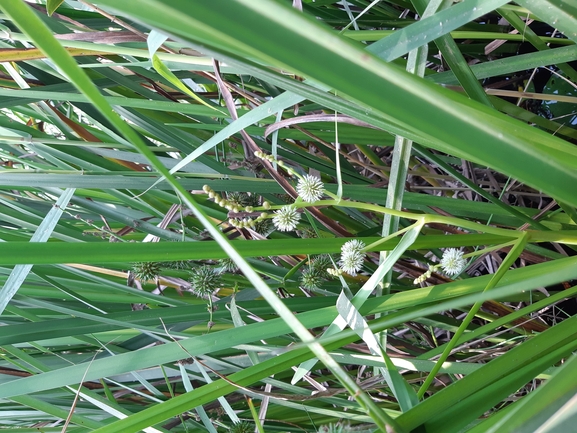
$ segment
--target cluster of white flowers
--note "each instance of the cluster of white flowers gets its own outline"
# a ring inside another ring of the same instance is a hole
[[[449,248],[444,251],[440,264],[443,270],[447,275],[452,276],[460,274],[464,270],[466,265],[466,261],[463,257],[463,252],[454,248]]]
[[[361,241],[356,239],[345,242],[341,249],[341,259],[339,260],[339,264],[342,270],[353,276],[354,276],[361,270],[365,257],[365,253],[362,251],[366,245]]]
[[[280,209],[276,211],[273,220],[273,222],[276,228],[281,231],[291,231],[296,228],[301,216],[293,206],[287,205],[289,206],[284,206]]]
[[[299,180],[296,189],[299,196],[304,202],[312,203],[322,198],[324,191],[324,185],[321,180],[317,177],[310,175],[306,175]]]
[[[299,195],[303,200],[303,201],[311,203],[317,201],[322,197],[324,190],[324,186],[320,179],[310,175],[306,175],[300,179],[296,188]],[[274,225],[278,231],[292,231],[296,228],[301,216],[293,206],[287,205],[276,211],[273,220]]]
[[[320,178],[310,175],[301,176],[292,168],[288,166],[282,161],[277,159],[272,155],[258,151],[253,154],[258,158],[270,162],[275,162],[291,174],[299,178],[296,189],[299,196],[305,203],[313,203],[321,199],[325,192],[323,183]],[[272,222],[277,230],[286,232],[295,230],[299,221],[301,216],[296,207],[291,205],[287,205],[277,210],[272,218]],[[206,184],[203,191],[220,206],[225,208],[230,212],[238,214],[245,212],[252,214],[254,210],[252,206],[242,206],[242,200],[236,200],[234,193],[227,193],[228,199],[222,197]],[[233,214],[229,219],[229,223],[233,226],[238,228],[255,227],[257,223],[261,222],[271,217],[265,213],[261,213],[255,221],[252,215],[235,217]],[[272,207],[269,202],[263,200],[262,209],[268,210]]]
[[[440,263],[434,266],[430,265],[426,273],[423,274],[414,280],[414,284],[419,284],[425,281],[440,267],[444,273],[449,276],[455,276],[461,273],[466,267],[467,263],[463,251],[453,248],[448,248],[443,253]]]

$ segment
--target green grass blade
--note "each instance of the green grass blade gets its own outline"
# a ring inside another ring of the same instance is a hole
[[[48,213],[32,237],[30,242],[41,243],[46,243],[53,231],[63,213],[63,211],[74,194],[75,189],[71,188],[63,192],[52,209]],[[32,264],[22,264],[15,266],[6,282],[0,291],[0,314],[2,313],[10,301],[17,292],[25,280],[32,268]]]

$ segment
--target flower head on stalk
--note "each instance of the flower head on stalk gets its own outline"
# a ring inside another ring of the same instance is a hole
[[[357,275],[357,272],[361,270],[364,261],[365,253],[361,250],[366,246],[363,242],[357,239],[348,241],[342,246],[341,251],[341,257],[339,264],[342,270],[353,276]]]
[[[443,270],[447,275],[452,276],[460,274],[464,270],[466,265],[466,261],[463,257],[463,252],[454,248],[449,248],[444,251],[440,264]]]
[[[281,231],[292,231],[296,228],[298,223],[300,219],[300,215],[297,211],[293,206],[287,205],[276,211],[273,219],[273,223],[276,228]]]
[[[299,196],[304,202],[312,203],[318,200],[323,197],[324,191],[324,185],[321,180],[317,177],[307,174],[299,180],[296,189]]]

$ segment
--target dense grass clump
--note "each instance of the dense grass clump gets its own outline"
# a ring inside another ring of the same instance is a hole
[[[3,432],[394,432],[399,433],[574,432],[572,404],[576,390],[577,215],[576,8],[569,0],[406,1],[238,0],[189,2],[183,0],[15,1],[1,2],[0,87],[0,315],[0,427]]]

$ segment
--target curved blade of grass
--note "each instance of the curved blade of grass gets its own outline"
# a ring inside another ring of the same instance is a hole
[[[486,14],[510,2],[507,0],[486,0],[482,2],[475,0],[466,0],[404,28],[396,31],[391,35],[372,44],[367,50],[373,53],[384,60],[390,62],[425,44],[434,40],[469,22],[474,19]]]
[[[149,35],[147,42],[150,56],[154,69],[169,82],[182,92],[192,98],[199,103],[213,110],[221,112],[221,114],[226,115],[224,111],[217,108],[209,104],[201,98],[187,86],[179,80],[177,76],[165,65],[155,53],[159,47],[163,44],[167,37],[163,36],[158,32],[152,31]]]
[[[350,303],[357,309],[360,309],[387,273],[391,270],[394,265],[400,258],[414,243],[423,226],[422,222],[415,224],[376,242],[367,246],[365,250],[369,250],[375,247],[383,248],[381,241],[385,242],[387,239],[391,239],[404,232],[403,236],[400,241],[362,287],[354,296]],[[292,385],[296,383],[304,377],[316,364],[317,360],[312,359],[305,362],[298,367],[291,381]],[[329,336],[343,329],[347,323],[338,316],[325,331],[322,336]]]
[[[430,397],[408,412],[399,417],[399,422],[406,428],[411,430],[422,424],[427,425],[429,421],[440,415],[442,416],[450,409],[454,408],[463,410],[458,406],[465,406],[464,402],[471,396],[486,389],[491,384],[498,386],[500,378],[506,377],[525,367],[535,363],[539,372],[556,361],[551,359],[543,360],[545,354],[551,353],[560,347],[567,354],[566,344],[575,347],[574,332],[576,317],[572,317],[552,328],[532,338],[528,341],[514,348],[503,355],[494,359],[490,363]],[[469,409],[469,414],[464,411],[459,415],[463,418],[461,425],[466,424],[467,420],[476,417],[476,413],[471,415]],[[525,382],[518,383],[516,389],[527,381],[526,377],[534,373],[523,372]],[[560,354],[556,353],[554,358],[559,359]],[[441,431],[437,423],[435,431]],[[486,406],[482,404],[481,411]]]
[[[385,366],[379,369],[397,400],[402,411],[406,412],[419,403],[419,399],[415,391],[405,380],[400,374],[397,368],[390,358],[382,348],[379,343],[376,336],[372,333],[368,325],[362,316],[342,291],[336,303],[336,307],[339,314],[339,318],[345,322],[366,344],[371,353],[379,358]]]
[[[526,8],[543,21],[548,23],[553,27],[559,29],[568,38],[577,43],[577,7],[573,1],[569,0],[521,0],[517,2],[521,6]]]
[[[52,208],[48,213],[32,237],[30,242],[46,243],[52,233],[70,200],[74,194],[75,188],[69,188],[62,193]],[[15,266],[6,282],[0,291],[0,315],[23,283],[32,268],[33,264],[21,264]]]
[[[446,361],[451,352],[456,345],[459,339],[465,331],[481,307],[483,303],[475,303],[471,308],[457,330],[452,337],[450,342],[446,346],[443,352],[437,361],[437,365],[429,374],[418,392],[418,395],[421,399],[428,389],[441,367],[442,363]],[[523,236],[515,241],[509,252],[483,291],[488,291],[494,288],[524,250],[529,238],[525,231]]]
[[[46,9],[48,16],[51,16],[58,8],[64,1],[65,0],[47,0],[46,5]]]
[[[434,137],[436,149],[489,166],[550,194],[554,197],[571,205],[577,205],[577,199],[568,185],[576,184],[577,174],[566,154],[554,153],[547,143],[565,148],[568,144],[543,132],[507,118],[446,90],[428,84],[372,57],[358,47],[338,38],[307,17],[299,14],[284,5],[269,1],[256,7],[254,3],[237,0],[229,3],[215,15],[211,8],[196,7],[193,18],[179,2],[148,1],[147,8],[139,7],[130,0],[119,5],[111,0],[103,0],[103,4],[123,9],[128,7],[142,19],[184,39],[210,44],[205,33],[192,34],[199,21],[222,41],[230,40],[230,53],[239,41],[250,42],[252,51],[259,59],[272,65],[301,72],[337,90],[339,95],[352,95],[365,106],[386,117],[393,118],[411,131],[417,129],[429,137]],[[172,25],[168,30],[157,18],[161,8],[164,17],[170,17]],[[375,94],[374,88],[384,89],[387,99]],[[258,34],[252,22],[259,22]],[[343,79],[351,74],[355,76],[355,80]],[[414,140],[414,134],[401,133]],[[262,32],[268,34],[269,38],[261,38]],[[538,178],[532,175],[537,172],[542,173]],[[313,61],[321,58],[323,62]]]

